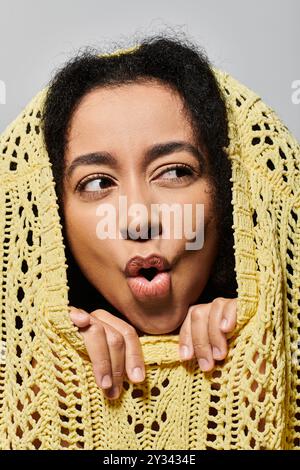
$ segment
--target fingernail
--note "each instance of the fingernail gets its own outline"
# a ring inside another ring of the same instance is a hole
[[[112,385],[112,380],[110,376],[109,375],[105,375],[102,380],[101,384],[102,388],[110,388]]]
[[[117,398],[119,394],[119,387],[117,386],[115,386],[110,389],[106,391],[108,397],[111,398]]]
[[[184,345],[180,347],[180,355],[183,360],[188,359],[189,355],[190,355],[190,351],[188,346]]]
[[[228,320],[227,319],[223,319],[221,323],[221,327],[224,328],[226,328],[228,324]]]
[[[198,361],[199,365],[200,368],[204,371],[208,370],[210,368],[209,365],[208,361],[206,359],[202,358],[201,357]]]
[[[140,381],[144,380],[144,374],[141,368],[139,367],[137,367],[133,369],[132,375],[134,380]]]
[[[220,349],[214,346],[213,349],[213,354],[214,358],[216,358],[220,357],[221,353],[221,351],[219,350]]]

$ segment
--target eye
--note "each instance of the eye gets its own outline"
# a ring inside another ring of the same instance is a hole
[[[84,193],[84,197],[93,198],[99,196],[100,193],[103,193],[113,185],[115,184],[113,180],[103,175],[92,175],[87,178],[79,182],[75,190],[80,193]]]
[[[158,175],[159,179],[168,180],[180,180],[192,178],[196,176],[195,171],[187,165],[177,164],[178,165],[173,165],[168,167],[162,172]],[[167,177],[164,175],[171,175],[171,177]]]

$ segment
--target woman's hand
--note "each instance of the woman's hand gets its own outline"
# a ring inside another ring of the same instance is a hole
[[[124,321],[102,309],[98,309],[89,314],[83,310],[71,307],[70,317],[72,321],[79,329],[79,331],[83,337],[88,353],[91,360],[97,385],[105,391],[107,398],[114,399],[118,398],[121,392],[124,376],[126,371],[128,377],[132,382],[137,383],[142,382],[145,378],[145,370],[142,350],[138,335],[133,327]]]
[[[207,304],[194,305],[189,308],[188,313],[181,327],[179,336],[180,356],[182,360],[188,360],[194,357],[198,360],[199,366],[202,371],[210,371],[215,365],[215,360],[223,360],[227,354],[227,340],[226,333],[232,332],[236,325],[237,316],[236,311],[237,303],[237,299],[228,299],[219,297]]]

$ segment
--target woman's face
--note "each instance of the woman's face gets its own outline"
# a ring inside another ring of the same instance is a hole
[[[201,152],[189,120],[183,109],[183,102],[178,94],[159,82],[149,81],[93,90],[81,100],[71,118],[65,155],[66,169],[64,179],[63,198],[66,234],[71,251],[82,272],[93,286],[138,330],[148,334],[163,334],[175,332],[185,319],[189,306],[195,304],[208,280],[217,249],[217,234],[209,182],[201,172],[201,164],[192,145]],[[125,269],[127,262],[136,255],[144,257],[155,253],[166,258],[170,269],[168,273],[159,274],[152,280],[129,277]],[[197,249],[187,249],[187,244],[193,241],[182,225],[182,236],[175,235],[174,212],[170,211],[170,219],[157,210],[159,203],[182,210],[182,217],[176,220],[183,223],[184,205],[189,205],[191,212],[185,216],[190,230],[204,230],[204,245]],[[114,224],[106,226],[106,238],[99,236],[101,223],[110,214],[110,222],[115,210],[116,231],[112,231]],[[204,204],[204,217],[199,221],[196,216],[196,204]],[[132,227],[145,231],[144,238],[132,235]],[[134,214],[132,204],[140,204],[143,209]],[[153,232],[146,238],[145,234],[151,225]],[[93,158],[80,158],[92,154]],[[123,209],[119,207],[122,198]]]

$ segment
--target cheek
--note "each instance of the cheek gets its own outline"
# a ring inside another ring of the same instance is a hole
[[[111,262],[116,258],[116,254],[119,250],[118,240],[102,239],[97,238],[96,229],[97,223],[99,219],[96,215],[96,210],[89,207],[79,208],[75,205],[70,205],[65,209],[66,233],[71,252],[77,264],[89,282],[101,292],[105,295],[112,285],[111,279],[116,277],[116,272],[115,265]]]
[[[210,277],[212,268],[217,255],[217,234],[214,223],[212,222],[207,224],[205,232],[204,243],[203,247],[198,250],[194,250],[186,251],[182,258],[174,275],[174,292],[177,293],[180,298],[177,299],[177,303],[181,303],[189,305],[195,304],[198,300],[204,289]]]
[[[69,242],[74,248],[78,245],[91,245],[95,244],[97,240],[96,235],[96,226],[97,222],[95,210],[88,206],[84,207],[78,204],[70,202],[67,202],[64,207],[64,211],[66,230]]]
[[[98,204],[83,204],[76,201],[70,201],[64,205],[64,211],[66,234],[70,248],[75,259],[81,268],[89,278],[105,275],[109,272],[115,272],[119,258],[124,258],[124,241],[118,237],[117,230],[113,231],[112,235],[101,239],[97,234],[97,227],[103,219],[103,216],[97,214]],[[107,225],[106,224],[104,229],[107,234]]]
[[[187,191],[183,192],[180,197],[180,204],[182,204],[182,213],[184,214],[183,225],[186,229],[185,233],[190,238],[190,233],[196,234],[198,240],[194,247],[194,250],[204,242],[203,251],[209,251],[211,244],[206,241],[208,236],[215,238],[214,227],[215,223],[214,218],[214,211],[212,195],[212,190],[209,184],[205,180],[201,180]],[[200,239],[202,240],[200,245]]]
[[[196,239],[190,246],[193,248],[186,249],[182,257],[184,268],[183,269],[192,274],[191,279],[205,279],[209,277],[210,270],[215,260],[217,254],[218,240],[218,236],[214,219],[205,217],[204,235],[200,238],[203,243],[200,248],[197,248]]]
[[[97,226],[99,219],[96,213],[97,206],[90,204],[81,204],[70,201],[64,205],[64,210],[66,233],[69,245],[73,255],[76,261],[84,272],[88,275],[91,268],[97,268],[98,274],[103,270],[110,266],[113,255],[117,248],[116,244],[118,240],[108,239],[99,239],[97,236]]]

